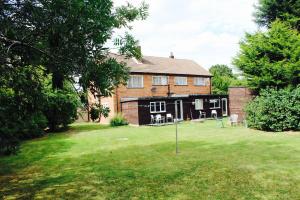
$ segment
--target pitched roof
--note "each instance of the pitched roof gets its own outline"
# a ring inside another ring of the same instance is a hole
[[[169,74],[188,75],[211,76],[211,74],[205,69],[194,61],[186,59],[181,59],[161,57],[147,56],[143,56],[142,60],[140,61],[139,61],[134,58],[125,59],[125,57],[116,54],[112,54],[112,57],[116,58],[118,61],[122,61],[127,63],[127,64],[130,68],[130,72],[139,73],[146,73]]]

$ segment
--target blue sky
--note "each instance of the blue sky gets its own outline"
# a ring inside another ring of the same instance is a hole
[[[128,31],[139,40],[142,47],[142,51],[144,55],[160,56],[165,57],[169,56],[170,52],[173,52],[176,58],[185,58],[194,60],[207,69],[214,64],[226,64],[231,65],[232,58],[236,55],[239,49],[238,43],[243,37],[245,32],[255,32],[257,27],[253,20],[254,5],[257,4],[257,0],[144,0],[150,5],[149,16],[145,21],[136,22],[132,24],[134,30]],[[124,4],[126,1],[122,0],[114,0],[116,6]],[[142,0],[129,0],[129,2],[135,5],[139,5]],[[122,34],[123,30],[118,30],[115,34]]]

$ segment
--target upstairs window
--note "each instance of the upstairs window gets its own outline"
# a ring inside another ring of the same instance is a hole
[[[195,99],[195,110],[203,110],[203,99]]]
[[[197,86],[204,86],[208,85],[208,78],[198,77],[194,77],[194,85]]]
[[[187,85],[187,77],[175,77],[175,85]]]
[[[166,112],[166,103],[165,101],[161,101],[159,102],[150,102],[150,113],[157,113]]]
[[[127,85],[128,88],[143,88],[143,76],[141,75],[130,75]]]
[[[213,109],[220,108],[220,99],[212,99],[208,102],[210,102],[210,108]]]
[[[152,76],[152,85],[168,85],[168,77],[166,76]]]

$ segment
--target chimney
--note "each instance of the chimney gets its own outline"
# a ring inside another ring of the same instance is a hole
[[[175,59],[173,58],[175,58],[173,52],[170,52],[170,54],[169,58]]]

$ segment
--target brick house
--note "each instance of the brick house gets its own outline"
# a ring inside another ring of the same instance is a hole
[[[228,115],[228,96],[211,95],[211,75],[208,71],[192,60],[182,59],[176,59],[171,53],[171,57],[164,57],[144,56],[140,61],[134,58],[126,59],[123,57],[115,54],[111,54],[119,61],[126,62],[130,69],[130,76],[127,85],[121,85],[115,89],[114,94],[110,97],[101,98],[101,104],[110,108],[111,112],[108,118],[102,118],[101,123],[107,123],[117,112],[122,112],[126,119],[132,124],[140,125],[149,124],[153,115],[160,114],[164,116],[169,113],[174,117],[176,116],[175,109],[177,105],[177,111],[178,119],[182,120],[199,118],[199,111],[206,112],[207,117],[210,117],[212,112],[217,112],[218,116]]]

